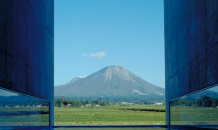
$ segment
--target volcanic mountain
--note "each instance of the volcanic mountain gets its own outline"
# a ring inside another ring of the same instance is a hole
[[[77,77],[71,80],[69,83],[55,87],[55,96],[63,96],[67,97],[82,96],[132,96],[140,95],[141,96],[147,96],[152,95],[163,96],[165,92],[164,88],[159,87],[152,84],[146,81],[135,75],[129,71],[119,66],[109,66],[104,68],[99,71],[92,74],[84,78],[81,78]]]

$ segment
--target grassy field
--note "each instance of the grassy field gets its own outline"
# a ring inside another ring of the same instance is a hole
[[[0,108],[0,126],[3,125],[22,125],[49,125],[49,116],[48,111],[49,113],[49,108],[47,107],[20,107],[18,108],[12,107],[10,108]]]
[[[170,108],[171,117],[170,115],[171,123],[172,124],[176,125],[179,124],[218,124],[218,108],[214,108],[192,107],[174,106]]]
[[[89,107],[69,108],[62,108],[56,107],[55,110],[55,125],[144,125],[148,124],[157,125],[165,124],[165,112],[162,111],[166,110],[164,106],[146,105],[141,106],[137,105],[133,105],[135,106],[115,106],[95,107]]]

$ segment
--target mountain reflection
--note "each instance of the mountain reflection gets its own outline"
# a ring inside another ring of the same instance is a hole
[[[0,126],[3,125],[3,126],[12,125],[37,125],[44,125],[48,126],[49,124],[49,102],[42,100],[30,97],[30,96],[23,95],[11,92],[6,90],[0,89]]]
[[[170,116],[171,124],[193,125],[202,124],[200,125],[213,124],[217,124],[218,122],[218,87],[216,86],[217,87],[210,88],[206,90],[200,91],[200,92],[185,96],[182,97],[178,99],[174,100],[170,102]]]

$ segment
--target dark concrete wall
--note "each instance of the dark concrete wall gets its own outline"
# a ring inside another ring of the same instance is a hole
[[[166,88],[169,93],[169,98],[170,100],[178,97],[198,90],[212,85],[218,83],[218,1],[214,0],[165,0],[165,49],[166,71]]]
[[[19,92],[40,98],[45,99],[50,101],[53,95],[54,67],[54,29],[54,4],[53,0],[1,0],[0,3],[0,58],[1,62],[0,67],[0,87],[2,87]]]
[[[201,89],[218,83],[218,0],[165,0],[164,3],[165,44],[165,59],[166,99],[166,103],[170,103],[168,101],[178,97],[184,95],[194,92]],[[168,107],[168,104],[165,106]]]

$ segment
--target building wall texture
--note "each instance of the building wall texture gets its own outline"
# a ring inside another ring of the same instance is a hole
[[[165,59],[166,99],[167,107],[168,107],[169,100],[175,99],[176,98],[196,91],[210,86],[218,83],[218,0],[165,0],[164,3],[165,44]],[[167,114],[169,114],[168,109],[167,109]]]
[[[53,91],[54,87],[53,83],[54,79],[54,41],[54,5],[53,0],[0,0],[0,42],[1,40],[0,49],[0,58],[1,62],[0,67],[0,87],[6,88],[12,90],[50,101],[53,95]]]
[[[50,102],[50,126],[53,126],[54,122],[54,56],[54,0],[0,0],[0,62],[0,87],[1,87],[25,94],[39,98],[44,99]]]

